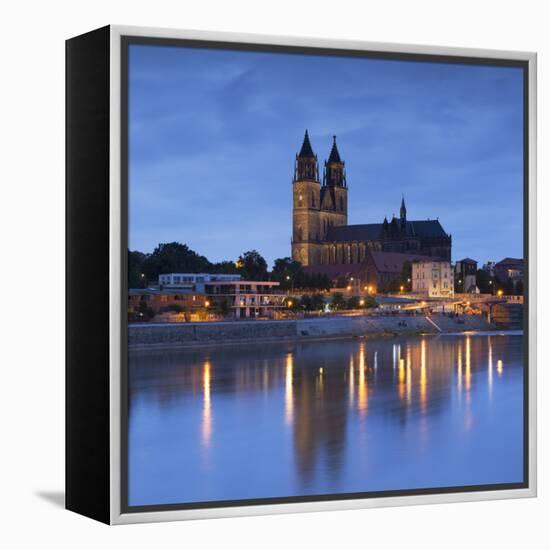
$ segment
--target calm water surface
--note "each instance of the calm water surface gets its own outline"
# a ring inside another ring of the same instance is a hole
[[[143,505],[452,486],[521,482],[523,465],[523,400],[522,335],[447,335],[358,341],[347,340],[289,344],[227,346],[214,349],[130,353],[129,482],[129,505]]]

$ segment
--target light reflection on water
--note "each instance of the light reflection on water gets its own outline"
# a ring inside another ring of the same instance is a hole
[[[129,505],[176,503],[483,484],[520,482],[522,478],[522,335],[443,335],[377,340],[345,340],[304,343],[218,347],[213,349],[130,352],[129,481]]]

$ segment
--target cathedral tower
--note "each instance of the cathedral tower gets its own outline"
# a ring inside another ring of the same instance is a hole
[[[304,266],[319,264],[320,250],[320,218],[321,196],[321,185],[319,179],[319,174],[317,157],[314,153],[306,130],[301,150],[296,157],[293,184],[293,224],[292,247],[292,259],[300,262]]]
[[[348,221],[348,191],[346,178],[345,165],[340,156],[336,143],[336,136],[333,136],[333,143],[328,160],[324,164],[323,185],[321,189],[321,235],[323,239],[326,237],[329,227],[334,226],[347,225]]]

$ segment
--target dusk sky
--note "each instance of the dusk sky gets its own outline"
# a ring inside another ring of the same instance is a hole
[[[347,171],[349,224],[381,222],[385,216],[398,215],[401,197],[404,193],[409,220],[437,218],[453,238],[452,261],[468,256],[482,263],[510,256],[522,258],[523,98],[522,70],[518,68],[463,65],[289,54],[132,45],[129,58],[130,98],[129,125],[129,249],[150,252],[161,242],[180,241],[212,261],[235,260],[242,252],[256,248],[272,266],[273,259],[290,255],[292,212],[291,182],[295,158],[307,127],[321,170],[335,135]]]

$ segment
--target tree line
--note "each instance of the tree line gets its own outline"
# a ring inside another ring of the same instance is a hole
[[[187,245],[176,242],[161,243],[150,253],[145,253],[138,251],[128,251],[128,280],[129,288],[145,288],[158,280],[160,274],[173,273],[209,273],[240,274],[243,280],[257,280],[261,281],[270,280],[279,282],[282,289],[297,289],[328,290],[331,286],[331,279],[325,275],[311,274],[305,273],[300,263],[288,257],[276,259],[271,271],[268,270],[267,262],[257,250],[246,251],[233,261],[210,262],[206,257],[189,248]]]

